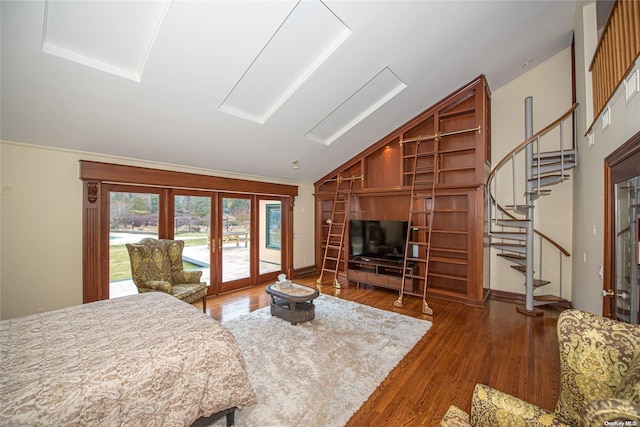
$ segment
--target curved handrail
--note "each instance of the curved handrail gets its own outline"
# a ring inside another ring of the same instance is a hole
[[[489,174],[486,187],[488,192],[489,198],[498,210],[512,219],[518,219],[499,204],[491,192],[491,185],[492,181],[495,177],[497,171],[513,157],[517,153],[527,146],[557,127],[560,123],[565,121],[569,116],[573,115],[579,103],[574,103],[569,110],[553,122],[532,136],[526,139],[511,150],[499,161]],[[548,236],[536,229],[534,229],[534,233],[540,236],[552,245],[556,247],[561,253],[568,257],[570,256],[569,251]],[[575,149],[574,145],[571,149]]]
[[[578,105],[578,103],[574,103],[570,109],[559,118],[555,120],[555,121],[527,139],[526,139],[513,149],[500,160],[492,170],[489,175],[487,179],[487,185],[489,185],[495,175],[495,172],[502,166],[510,159],[512,155],[518,152],[528,144],[541,137],[553,129],[557,126],[563,121],[567,119],[574,112]]]
[[[534,233],[540,236],[544,239],[548,241],[551,245],[555,247],[564,255],[568,257],[570,256],[570,252],[568,251],[562,246],[554,240],[538,230],[534,229]],[[490,199],[494,201],[497,208],[511,219],[519,219],[516,217],[506,210],[496,202],[494,197],[490,193],[489,195]]]

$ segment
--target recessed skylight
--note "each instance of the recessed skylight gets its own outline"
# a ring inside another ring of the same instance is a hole
[[[400,80],[392,70],[386,67],[341,104],[308,132],[305,137],[313,141],[329,145],[407,87],[405,83]]]
[[[266,122],[284,103],[337,49],[351,33],[350,29],[329,9],[320,1],[300,1],[285,20],[245,72],[220,106],[220,111],[262,124]]]
[[[125,78],[140,82],[147,59],[170,4],[170,0],[125,2],[115,1],[69,1],[47,0],[45,4],[45,15],[42,51],[47,53]]]

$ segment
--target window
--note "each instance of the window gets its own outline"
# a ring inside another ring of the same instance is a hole
[[[268,204],[266,207],[266,247],[270,249],[281,249],[281,204]]]

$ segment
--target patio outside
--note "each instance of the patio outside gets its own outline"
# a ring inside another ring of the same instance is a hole
[[[223,281],[229,281],[245,277],[249,267],[249,247],[244,247],[244,242],[226,241],[223,245]],[[186,241],[182,259],[186,262],[185,269],[203,271],[202,281],[210,285],[209,260],[209,249],[207,244],[201,244],[189,245],[202,239],[198,236],[181,236],[177,239]],[[138,293],[136,287],[131,278],[130,263],[128,278],[116,280],[110,280],[110,298],[119,297]],[[116,232],[110,232],[110,246],[122,246],[126,252],[125,243],[136,243],[146,237],[158,238],[155,234]],[[280,270],[280,265],[269,262],[260,261],[260,270],[262,274]]]

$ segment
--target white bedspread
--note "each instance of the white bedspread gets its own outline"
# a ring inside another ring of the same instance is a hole
[[[226,328],[192,306],[163,293],[145,293],[137,295],[92,303],[0,322],[0,425],[85,426],[178,426],[189,425],[198,418],[232,407],[255,404],[256,398],[247,376],[243,357],[235,340]]]

